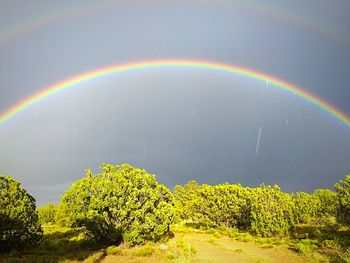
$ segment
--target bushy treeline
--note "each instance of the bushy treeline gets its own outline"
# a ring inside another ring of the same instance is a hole
[[[190,181],[189,183],[183,186],[177,185],[174,190],[177,213],[182,219],[187,221],[200,227],[209,228],[218,228],[222,227],[235,228],[243,230],[248,230],[258,235],[262,236],[283,235],[289,233],[297,223],[312,223],[317,224],[334,223],[337,212],[341,215],[345,214],[340,209],[338,201],[340,197],[338,193],[327,189],[319,189],[311,194],[300,192],[290,194],[283,192],[277,185],[273,186],[245,187],[239,184],[231,184],[227,183],[212,186],[207,184],[199,185],[194,181]]]
[[[175,216],[174,201],[171,191],[163,185],[158,183],[154,175],[148,173],[142,169],[135,168],[127,164],[118,165],[102,164],[99,173],[94,174],[88,169],[85,177],[75,182],[64,194],[59,205],[48,204],[36,210],[34,198],[21,188],[18,182],[7,176],[0,176],[0,250],[36,245],[40,240],[42,236],[41,224],[53,223],[63,226],[83,228],[88,239],[106,243],[113,243],[128,242],[132,244],[139,244],[149,241],[157,241],[166,237]]]
[[[239,184],[199,185],[196,181],[191,181],[183,186],[177,185],[172,192],[166,187],[156,181],[155,175],[148,174],[145,170],[136,168],[126,164],[118,165],[102,164],[99,172],[95,175],[88,169],[85,176],[73,184],[64,194],[59,205],[48,204],[36,210],[35,205],[35,200],[21,188],[18,182],[7,176],[0,176],[0,250],[37,244],[42,236],[41,224],[53,223],[63,226],[84,228],[87,237],[93,240],[111,243],[129,242],[131,244],[140,244],[150,240],[156,241],[168,236],[170,225],[176,220],[183,220],[189,223],[202,228],[233,228],[249,231],[260,236],[285,235],[291,232],[297,223],[320,224],[350,223],[350,175],[346,177],[335,185],[335,191],[327,189],[318,189],[311,194],[303,192],[291,193],[284,192],[277,186],[244,187]]]

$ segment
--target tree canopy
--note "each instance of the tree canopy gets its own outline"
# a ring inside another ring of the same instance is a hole
[[[21,248],[36,245],[41,239],[43,233],[38,220],[38,215],[36,209],[35,199],[30,195],[25,190],[21,188],[20,183],[9,176],[0,175],[0,250],[5,250],[13,248]]]
[[[41,224],[54,223],[62,226],[79,227],[85,229],[86,236],[94,240],[115,243],[126,241],[132,244],[141,244],[147,241],[157,241],[167,237],[171,224],[177,219],[201,228],[236,228],[242,230],[247,230],[259,236],[288,235],[297,223],[306,224],[334,225],[337,223],[350,224],[350,174],[334,185],[335,191],[328,189],[317,189],[312,193],[301,192],[293,193],[282,192],[278,186],[243,187],[242,185],[226,183],[216,185],[200,184],[193,180],[183,186],[179,185],[175,186],[173,193],[165,186],[157,182],[155,175],[149,174],[145,170],[133,167],[127,164],[116,165],[102,164],[98,173],[94,175],[90,169],[86,169],[86,176],[74,183],[64,194],[59,205],[48,204],[36,210],[35,199],[20,187],[20,183],[8,176],[0,176],[0,250],[25,247],[38,244],[42,236]]]
[[[50,203],[48,204],[38,208],[37,211],[38,211],[39,221],[42,225],[45,224],[51,223],[55,223],[55,216],[57,212],[57,206],[54,205]]]
[[[181,218],[205,228],[211,227],[216,228],[224,226],[225,227],[249,230],[259,235],[268,236],[275,234],[285,234],[295,224],[294,213],[294,204],[292,198],[289,194],[281,192],[278,186],[263,186],[256,188],[243,187],[239,184],[231,184],[227,183],[212,186],[204,184],[199,186],[195,181],[191,181],[184,186],[176,186],[174,190],[174,194],[176,201],[176,208]]]
[[[350,224],[350,175],[347,175],[344,180],[340,180],[338,184],[337,182],[334,186],[337,194],[339,205],[339,210],[338,217],[341,222],[348,224]]]
[[[169,231],[169,227],[174,218],[174,211],[173,198],[171,193],[164,185],[160,184],[156,181],[155,175],[148,174],[145,170],[132,167],[131,165],[125,164],[119,165],[103,164],[100,169],[100,173],[93,175],[91,170],[87,170],[86,177],[76,181],[68,191],[61,197],[62,203],[66,207],[69,220],[72,226],[84,227],[88,235],[95,240],[101,240],[115,242],[127,241],[133,244],[139,244],[149,240],[158,240],[165,236]]]

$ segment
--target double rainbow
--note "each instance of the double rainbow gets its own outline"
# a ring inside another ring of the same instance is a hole
[[[16,104],[4,112],[0,114],[0,125],[3,124],[17,114],[49,96],[87,81],[93,79],[114,73],[118,73],[151,68],[178,68],[176,67],[195,69],[203,69],[227,72],[249,77],[260,80],[267,81],[277,87],[290,93],[292,93],[315,105],[330,114],[350,128],[350,117],[325,101],[308,92],[290,84],[265,74],[240,67],[213,62],[190,60],[158,60],[156,61],[145,61],[112,66],[99,69],[79,75],[47,87],[30,97]]]
[[[75,4],[63,5],[61,9],[54,9],[42,15],[35,16],[27,20],[22,21],[10,27],[4,28],[0,28],[0,43],[6,42],[11,40],[17,36],[20,36],[27,33],[55,22],[59,22],[68,17],[81,15],[85,15],[91,12],[94,12],[99,9],[114,8],[115,1],[111,0],[89,1],[86,0],[81,3]],[[350,41],[350,36],[344,32],[337,30],[337,29],[319,21],[311,19],[302,15],[268,5],[266,3],[258,5],[258,3],[246,1],[235,1],[230,0],[221,2],[221,8],[226,10],[229,8],[242,8],[249,11],[255,11],[259,13],[278,18],[288,21],[293,24],[299,25],[304,28],[306,28],[320,32],[332,38],[334,37],[349,45]],[[216,6],[220,6],[218,2]]]

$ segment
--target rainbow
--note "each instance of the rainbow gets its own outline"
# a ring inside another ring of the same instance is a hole
[[[27,98],[0,114],[0,126],[19,113],[46,98],[57,93],[87,81],[114,73],[120,73],[143,69],[158,68],[173,68],[177,67],[195,69],[203,69],[227,72],[249,77],[260,80],[267,81],[280,89],[296,95],[312,103],[333,116],[350,128],[350,117],[325,101],[308,92],[303,90],[300,88],[271,76],[241,67],[213,62],[192,60],[157,60],[155,61],[144,61],[111,66],[84,73],[47,87],[32,96]]]
[[[53,10],[44,15],[39,15],[30,19],[20,22],[7,28],[3,28],[0,32],[0,44],[11,40],[16,37],[21,36],[29,32],[37,30],[39,28],[44,27],[53,23],[61,21],[69,17],[76,16],[82,14],[87,14],[98,9],[108,8],[113,2],[104,0],[105,1],[91,2],[85,1],[84,5],[80,4],[67,5],[62,8],[63,9]]]
[[[82,4],[73,4],[67,5],[62,8],[48,12],[47,14],[39,15],[23,21],[18,22],[18,23],[7,28],[0,29],[0,44],[27,33],[56,22],[61,21],[66,18],[81,15],[85,15],[91,12],[94,12],[99,9],[112,8],[116,1],[111,0],[89,1],[85,0]],[[228,0],[227,3],[223,2],[225,10],[231,7],[224,4],[233,4],[238,7],[264,14],[278,18],[284,19],[293,23],[322,33],[331,37],[337,38],[347,44],[350,44],[350,36],[344,32],[319,21],[316,21],[304,16],[270,6],[267,6],[265,2],[262,6],[256,3],[250,3],[247,1],[234,1]]]

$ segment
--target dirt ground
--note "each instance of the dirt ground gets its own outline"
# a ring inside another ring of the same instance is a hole
[[[195,233],[177,233],[174,238],[170,240],[167,244],[170,248],[175,245],[176,241],[180,239],[186,243],[191,245],[196,249],[196,253],[186,258],[174,260],[173,262],[203,262],[207,263],[244,262],[279,262],[291,263],[306,262],[306,259],[283,246],[279,246],[270,248],[261,248],[258,244],[251,242],[246,242],[238,241],[225,237],[214,238],[212,235]],[[107,256],[101,261],[105,263],[118,262],[160,262],[169,261],[159,257],[157,254],[152,256],[143,258],[128,256]]]

